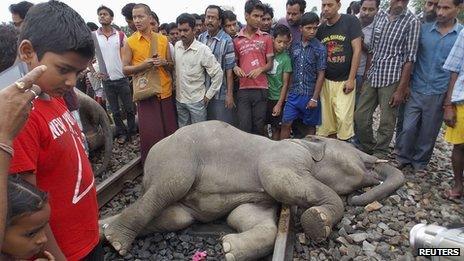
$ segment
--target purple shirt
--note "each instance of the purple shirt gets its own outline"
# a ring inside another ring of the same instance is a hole
[[[292,44],[295,43],[299,42],[301,41],[301,37],[302,35],[300,30],[300,26],[298,25],[291,26],[288,22],[285,17],[284,17],[280,19],[277,24],[281,24],[287,26],[290,30],[292,37]]]

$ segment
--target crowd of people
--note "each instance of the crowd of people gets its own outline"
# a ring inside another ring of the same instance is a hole
[[[286,16],[275,20],[273,7],[258,0],[247,0],[244,7],[245,24],[241,24],[233,12],[210,4],[202,15],[183,13],[173,23],[160,23],[158,16],[148,5],[129,3],[120,10],[127,23],[123,30],[113,24],[114,10],[104,5],[96,10],[100,26],[85,22],[78,13],[64,3],[53,1],[33,5],[24,1],[10,6],[13,25],[0,24],[0,72],[20,63],[25,64],[30,72],[0,92],[0,234],[1,258],[52,260],[103,260],[103,252],[99,238],[98,211],[93,173],[84,145],[85,140],[76,113],[74,86],[94,97],[111,115],[116,127],[116,140],[123,145],[139,132],[142,162],[154,144],[184,126],[207,120],[220,120],[245,131],[277,140],[308,135],[320,135],[349,142],[360,149],[381,159],[388,159],[391,154],[390,145],[396,130],[395,154],[399,168],[412,167],[417,175],[425,175],[438,134],[444,122],[447,126],[445,139],[454,145],[451,159],[454,173],[454,186],[442,196],[451,199],[461,198],[463,194],[462,178],[464,163],[464,32],[457,18],[463,0],[427,0],[420,16],[414,15],[407,7],[409,1],[391,0],[387,10],[380,10],[380,0],[363,0],[351,3],[346,15],[340,13],[340,0],[321,0],[322,13],[306,12],[306,0],[290,0],[286,1]],[[379,128],[373,131],[374,113],[380,107]]]

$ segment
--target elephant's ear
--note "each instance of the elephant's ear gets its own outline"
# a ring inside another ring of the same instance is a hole
[[[323,159],[325,155],[325,151],[326,143],[324,139],[316,136],[308,135],[303,140],[304,146],[307,147],[311,154],[314,161],[318,162],[322,160]]]

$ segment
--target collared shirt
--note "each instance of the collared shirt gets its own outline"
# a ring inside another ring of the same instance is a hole
[[[459,74],[458,78],[453,89],[451,100],[452,103],[464,103],[464,58],[464,30],[461,30],[455,43],[443,67],[446,70],[457,73]]]
[[[273,49],[273,42],[271,37],[267,33],[263,32],[258,29],[254,35],[250,39],[243,33],[246,28],[242,28],[237,37],[233,40],[236,57],[238,65],[244,72],[246,74],[250,73],[252,70],[263,67],[267,64],[267,58],[271,58],[274,56]],[[263,73],[254,79],[246,77],[240,78],[240,89],[268,89],[268,83],[266,74]]]
[[[401,76],[403,65],[407,62],[415,62],[419,42],[420,22],[408,9],[394,20],[390,22],[388,13],[382,10],[377,13],[374,19],[374,28],[370,51],[373,55],[372,64],[368,72],[368,78],[371,82],[371,87],[385,87],[399,81]]]
[[[300,25],[298,24],[293,26],[289,24],[285,16],[277,22],[277,24],[281,24],[287,26],[290,30],[292,37],[292,44],[295,43],[300,42],[301,40],[302,32],[301,34]]]
[[[121,57],[121,48],[123,45],[125,39],[125,35],[121,33],[123,35],[123,39],[121,39],[120,34],[117,30],[113,29],[111,34],[107,37],[102,33],[102,28],[99,28],[96,32],[98,42],[102,55],[104,62],[105,68],[110,80],[118,80],[124,78],[125,76],[122,69],[123,67]]]
[[[365,46],[369,46],[371,42],[372,38],[373,26],[373,22],[368,25],[362,28],[363,38],[363,42]],[[358,75],[364,75],[366,69],[367,57],[367,52],[363,51],[362,50],[358,69],[357,74]]]
[[[151,39],[147,39],[138,31],[131,36],[127,39],[127,42],[132,51],[132,65],[137,65],[143,62],[148,58],[149,58],[151,46]],[[151,69],[159,70],[160,80],[162,87],[162,91],[159,98],[164,99],[170,97],[172,94],[172,82],[171,73],[164,67],[155,67]],[[156,34],[157,40],[157,52],[159,57],[163,59],[167,59],[167,55],[169,51],[169,42],[166,36],[154,32],[151,34]]]
[[[210,99],[218,92],[222,84],[223,74],[220,64],[215,58],[209,47],[196,40],[195,39],[187,49],[184,48],[182,41],[178,41],[175,46],[175,53],[176,87],[176,101],[183,103],[195,103],[203,100],[204,96]],[[205,80],[205,70],[211,78],[211,87],[206,91]]]
[[[411,89],[422,94],[429,95],[443,94],[447,91],[450,78],[450,72],[442,68],[463,26],[457,22],[453,28],[443,36],[440,32],[436,22],[432,23],[426,23],[421,25],[421,30],[420,34],[419,47],[417,55],[417,60],[414,67]]]
[[[290,85],[289,93],[293,93],[311,96],[314,91],[317,78],[318,72],[326,69],[327,65],[327,52],[325,46],[317,39],[313,38],[305,47],[302,41],[293,44],[290,50],[290,54],[293,66],[292,84]]]
[[[222,84],[220,89],[214,97],[216,99],[225,100],[227,91],[227,77],[226,70],[232,70],[235,66],[235,55],[233,43],[232,38],[226,33],[221,29],[220,29],[216,36],[211,37],[207,31],[201,34],[200,35],[198,40],[202,43],[207,45],[211,50],[216,59],[220,64],[223,71],[223,79]],[[211,85],[211,77],[207,74],[205,84],[207,89],[209,89]]]

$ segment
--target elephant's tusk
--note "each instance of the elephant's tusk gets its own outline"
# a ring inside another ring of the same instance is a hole
[[[389,161],[388,160],[378,159],[377,160],[375,163],[388,163]]]

